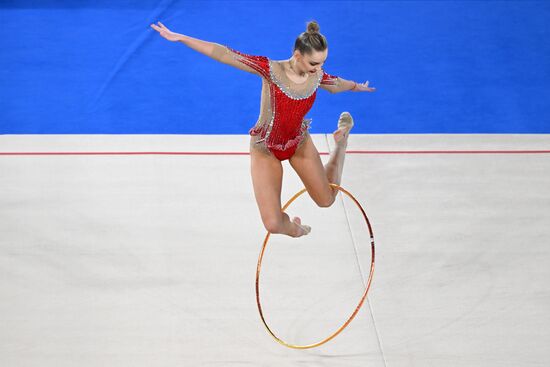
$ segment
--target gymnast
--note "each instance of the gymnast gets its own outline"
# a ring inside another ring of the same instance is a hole
[[[330,154],[328,163],[324,166],[308,132],[310,120],[303,118],[313,105],[318,87],[333,93],[346,91],[365,92],[372,92],[376,89],[369,86],[369,82],[358,83],[328,74],[322,68],[328,54],[327,40],[320,32],[318,22],[312,21],[307,23],[307,30],[297,37],[291,59],[276,61],[263,56],[251,56],[222,45],[197,39],[171,31],[160,22],[151,25],[162,37],[170,41],[183,43],[187,46],[220,62],[257,75],[262,78],[262,86],[260,112],[257,122],[249,131],[250,137],[251,174],[255,196],[263,224],[268,232],[297,237],[309,234],[311,227],[303,224],[298,216],[291,220],[288,215],[281,210],[281,195],[283,172],[281,161],[287,160],[299,176],[313,201],[320,207],[330,207],[334,201],[338,190],[332,188],[329,183],[340,185],[349,133],[354,124],[352,116],[347,112],[342,112],[339,118],[337,130],[332,133],[337,147]]]

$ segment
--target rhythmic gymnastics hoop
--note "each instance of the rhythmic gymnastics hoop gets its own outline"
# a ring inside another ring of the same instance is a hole
[[[263,314],[260,298],[260,290],[259,284],[262,261],[270,236],[270,232],[268,232],[264,240],[258,261],[256,275],[256,300],[260,316],[263,323],[269,334],[279,343],[287,347],[294,349],[307,349],[317,347],[330,341],[343,331],[350,323],[354,318],[362,306],[367,296],[372,280],[374,271],[375,251],[374,240],[372,228],[368,218],[364,210],[361,205],[353,195],[342,187],[338,185],[330,183],[331,187],[347,195],[355,203],[362,213],[369,231],[372,257],[371,256],[370,272],[365,290],[357,306],[351,315],[342,326],[329,336],[318,342],[306,345],[297,345],[285,342],[274,333],[268,325]],[[304,188],[293,196],[282,208],[283,213],[288,207],[294,201],[307,190]]]

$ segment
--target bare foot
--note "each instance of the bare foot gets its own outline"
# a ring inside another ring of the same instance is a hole
[[[337,145],[344,145],[347,143],[347,139],[350,131],[353,127],[354,123],[353,119],[349,112],[342,112],[339,119],[338,124],[338,128],[333,134],[335,141]]]
[[[306,225],[302,225],[301,223],[301,219],[298,217],[294,217],[291,221],[297,225],[297,235],[293,236],[294,237],[301,237],[301,236],[309,234],[311,230],[311,227]]]

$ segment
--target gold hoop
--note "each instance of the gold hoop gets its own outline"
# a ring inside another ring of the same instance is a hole
[[[262,309],[260,300],[259,283],[262,260],[270,236],[270,232],[267,233],[258,260],[256,275],[256,301],[261,319],[269,334],[279,343],[287,347],[295,349],[307,349],[316,347],[324,344],[334,338],[346,328],[356,315],[362,306],[365,300],[372,281],[374,270],[375,250],[373,233],[371,225],[365,212],[361,205],[351,193],[338,185],[330,183],[331,187],[347,195],[355,203],[362,213],[369,231],[371,244],[371,251],[372,255],[371,259],[370,272],[365,290],[357,306],[351,315],[343,325],[339,327],[336,331],[328,337],[316,343],[305,345],[296,345],[288,343],[277,337],[267,324]],[[288,207],[294,201],[307,190],[304,188],[293,196],[282,208],[283,213]]]

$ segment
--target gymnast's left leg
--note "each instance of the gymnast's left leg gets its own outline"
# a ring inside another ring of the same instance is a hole
[[[343,112],[340,117],[338,124],[338,129],[334,133],[334,138],[336,143],[336,147],[331,153],[328,163],[323,166],[318,152],[312,141],[311,137],[308,135],[303,143],[289,160],[291,165],[300,177],[310,196],[319,207],[330,207],[334,201],[338,191],[330,187],[329,183],[340,184],[343,171],[344,162],[348,136],[353,124],[353,119],[349,113]]]

